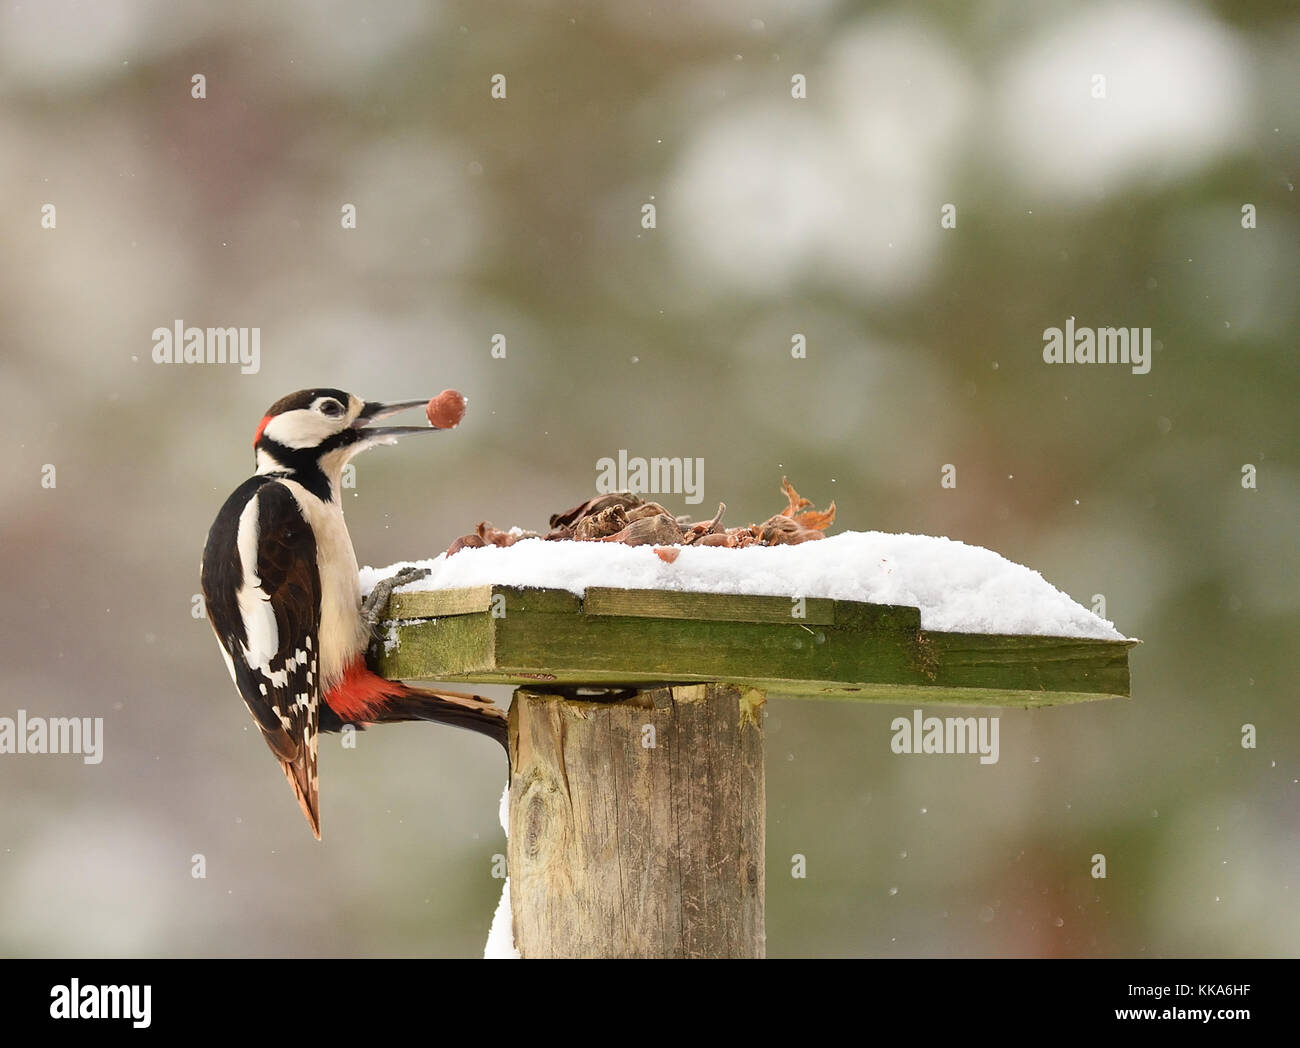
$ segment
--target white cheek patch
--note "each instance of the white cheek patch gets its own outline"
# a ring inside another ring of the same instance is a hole
[[[270,421],[263,432],[266,437],[289,448],[298,449],[316,446],[324,439],[343,428],[346,423],[344,419],[329,419],[310,409],[296,409],[277,416]]]

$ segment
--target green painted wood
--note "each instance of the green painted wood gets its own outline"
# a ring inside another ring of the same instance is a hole
[[[997,706],[1039,706],[1129,695],[1128,651],[1136,642],[1026,636],[975,635],[922,631],[917,608],[836,601],[816,604],[817,622],[790,618],[791,602],[787,597],[752,597],[740,602],[725,595],[691,594],[692,602],[678,602],[682,594],[646,591],[646,604],[625,615],[629,591],[603,591],[594,598],[595,611],[568,592],[491,587],[489,591],[442,591],[426,601],[408,601],[422,594],[395,594],[388,613],[407,617],[391,622],[398,643],[374,658],[378,671],[392,678],[511,684],[554,682],[563,684],[628,685],[722,681],[749,685],[779,696],[920,704],[939,703]],[[415,612],[458,607],[483,609],[412,619]],[[780,608],[782,618],[765,618]]]
[[[589,615],[765,622],[784,622],[798,621],[810,625],[816,624],[829,625],[834,623],[835,601],[819,598],[802,598],[797,606],[793,598],[752,595],[713,594],[689,592],[588,587],[582,602],[583,611]]]
[[[563,612],[576,613],[582,611],[582,602],[574,595],[563,590],[531,589],[497,586],[480,586],[464,589],[402,592],[392,594],[385,618],[389,620],[425,619],[479,612],[495,612],[498,618],[508,610],[527,612]]]
[[[462,678],[473,679],[468,675],[496,673],[495,632],[492,621],[486,613],[447,616],[439,619],[394,622],[389,625],[395,634],[396,645],[378,658],[383,673],[391,679],[401,679],[398,669],[408,677],[431,678],[431,673],[444,679]]]
[[[482,586],[455,590],[419,591],[405,593],[395,593],[391,596],[388,613],[388,617],[395,620],[428,618],[488,611],[492,600],[492,586]]]

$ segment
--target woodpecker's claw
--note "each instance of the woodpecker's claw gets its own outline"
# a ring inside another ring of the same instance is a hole
[[[379,581],[362,603],[362,615],[372,636],[376,634],[378,624],[385,614],[394,589],[430,575],[430,568],[407,567],[400,570],[392,576]]]

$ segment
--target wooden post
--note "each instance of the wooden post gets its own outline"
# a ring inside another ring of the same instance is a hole
[[[712,683],[647,689],[619,701],[583,701],[524,687],[516,690],[510,712],[511,783],[508,858],[515,941],[523,957],[763,957],[765,952],[763,692],[750,687]]]

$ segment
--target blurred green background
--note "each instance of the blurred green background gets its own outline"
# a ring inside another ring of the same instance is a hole
[[[731,524],[763,519],[779,508],[782,473],[818,504],[838,502],[836,528],[945,534],[1025,563],[1135,637],[1132,700],[1001,715],[1001,761],[892,755],[888,721],[909,708],[772,700],[768,725],[768,954],[1022,956],[1296,955],[1300,936],[1300,763],[1296,293],[1300,22],[1294,5],[1261,3],[753,3],[91,2],[0,3],[0,370],[5,402],[0,485],[2,715],[104,716],[105,759],[0,755],[0,953],[7,955],[478,955],[499,893],[501,754],[481,737],[417,724],[366,732],[355,751],[322,742],[323,843],[315,842],[231,685],[207,623],[191,615],[201,547],[216,508],[252,468],[250,438],[266,406],[286,392],[318,383],[394,400],[456,387],[471,396],[468,421],[443,439],[363,455],[345,509],[362,564],[433,555],[481,519],[530,527],[590,495],[601,455],[702,456],[706,510],[725,499]],[[153,364],[151,331],[176,322],[261,328],[261,371]],[[1153,328],[1152,371],[1043,364],[1044,328],[1079,323]],[[942,464],[957,465],[957,489],[939,487]],[[1088,876],[1096,852],[1108,856],[1107,879]],[[792,854],[807,856],[807,879],[789,876]],[[807,336],[807,360],[791,358],[792,334]]]

